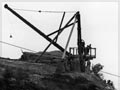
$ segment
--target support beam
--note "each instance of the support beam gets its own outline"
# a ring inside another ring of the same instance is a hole
[[[73,19],[74,18],[76,14],[67,22],[67,23],[64,27],[51,33],[46,36],[50,36],[58,32],[63,30],[68,27],[73,25],[74,23],[69,24]],[[77,22],[78,21],[74,22],[77,23]]]
[[[71,38],[75,25],[76,18],[75,16],[75,20],[70,33],[68,39],[67,44],[66,42],[65,50],[63,54],[62,59],[64,59],[66,54],[67,48],[69,44]]]
[[[65,12],[64,11],[60,24],[59,29],[60,30],[60,29],[62,26],[63,21],[65,16]],[[56,39],[56,43],[59,35],[59,33],[62,31],[59,31],[58,32]]]
[[[54,41],[57,42],[58,37],[61,32],[62,31],[59,31],[55,38],[54,38],[44,50],[41,55],[36,58],[35,62],[38,62],[39,60],[47,50],[51,45]],[[65,14],[65,13],[64,11],[62,18],[59,28],[60,29],[62,25]]]

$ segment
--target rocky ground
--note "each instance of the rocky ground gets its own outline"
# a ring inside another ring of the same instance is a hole
[[[72,72],[56,73],[55,72],[57,67],[55,65],[51,65],[47,63],[35,63],[27,61],[24,60],[20,61],[22,59],[15,60],[3,58],[0,58],[0,90],[116,90],[113,88],[108,87],[107,83],[101,78],[95,75],[93,72],[89,73],[83,73],[72,71]],[[61,54],[58,52],[52,52],[51,54],[49,53],[45,54],[48,56],[43,57],[44,59],[47,58],[48,60],[45,61],[47,61],[49,60],[49,55],[50,56],[54,54],[54,57],[51,57],[50,60],[53,61],[57,59]]]

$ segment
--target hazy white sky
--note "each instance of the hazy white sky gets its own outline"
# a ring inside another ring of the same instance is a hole
[[[80,11],[81,17],[82,36],[86,43],[87,44],[92,44],[92,46],[97,48],[97,58],[93,61],[94,65],[96,63],[100,63],[105,66],[104,67],[104,71],[118,75],[118,7],[117,3],[113,2],[77,2],[75,3],[71,2],[67,3],[63,2],[63,3],[53,2],[49,3],[47,2],[43,3],[39,2],[25,3],[26,2],[21,3],[17,3],[9,2],[8,5],[12,8],[26,9],[39,10],[52,11],[50,10],[71,11]],[[10,12],[2,7],[2,40],[13,44],[37,51],[41,51],[45,49],[45,48],[48,44],[48,42],[42,37],[25,24]],[[63,14],[39,13],[35,12],[17,11],[20,14],[28,20],[42,31],[47,34],[58,29],[62,15]],[[6,57],[15,58],[19,58],[21,54],[22,54],[20,49],[10,46],[2,44],[2,56]],[[67,28],[61,35],[58,40],[58,42],[61,46],[65,47],[66,42],[71,28]],[[77,30],[75,27],[69,46],[77,46],[76,44],[77,34]],[[105,78],[113,80],[115,84],[116,87],[118,83],[117,80],[118,78],[113,76],[107,75],[105,73]],[[66,14],[66,16],[63,25],[64,26],[67,21],[74,15],[72,14]],[[53,46],[52,45],[48,51],[54,50],[58,49]],[[12,34],[13,38],[9,38],[10,34]],[[3,5],[1,6],[4,6],[4,2]]]

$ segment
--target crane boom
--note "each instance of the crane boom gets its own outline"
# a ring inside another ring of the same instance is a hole
[[[39,29],[32,24],[20,15],[6,4],[5,5],[4,7],[7,9],[17,17],[30,27],[40,35],[46,39],[47,41],[52,42],[53,45],[63,52],[64,52],[64,48],[55,42],[53,40],[53,43],[51,38],[50,38],[41,31],[39,30],[41,29]],[[65,53],[68,55],[70,55],[70,53],[68,52]]]

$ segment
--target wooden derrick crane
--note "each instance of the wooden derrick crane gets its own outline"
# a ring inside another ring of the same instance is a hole
[[[44,33],[39,29],[32,24],[19,14],[11,8],[6,4],[3,6],[12,13],[22,21],[36,32],[41,36],[45,38],[46,40],[50,42],[50,43],[43,52],[42,54],[37,57],[36,62],[38,62],[39,58],[43,57],[42,56],[47,50],[50,46],[52,44],[56,47],[61,51],[64,52],[65,56],[66,54],[69,59],[69,57],[73,57],[77,56],[79,59],[79,64],[80,62],[79,69],[80,67],[80,72],[85,72],[85,61],[88,61],[94,58],[96,58],[96,52],[96,48],[92,48],[90,45],[90,48],[88,48],[89,51],[87,52],[90,52],[89,54],[86,54],[85,53],[85,49],[86,51],[87,47],[83,46],[83,42],[84,43],[81,36],[81,26],[80,17],[80,13],[79,11],[74,14],[71,18],[65,25],[66,26],[62,27],[61,28],[63,20],[65,16],[65,12],[63,12],[63,17],[62,17],[60,25],[58,30],[55,31],[47,35]],[[57,43],[57,39],[62,32],[62,31],[71,26],[74,26],[76,24],[77,26],[77,47],[78,45],[77,50],[77,55],[72,54],[71,51],[69,52],[66,50],[68,45],[67,45],[65,49],[60,45]],[[57,33],[57,34],[54,39],[50,39],[52,38],[48,37],[54,34],[56,33]],[[95,53],[93,56],[92,54],[91,56],[91,52],[93,49],[95,52]],[[73,19],[75,19],[75,22],[72,22]],[[88,59],[86,56],[88,55]]]

